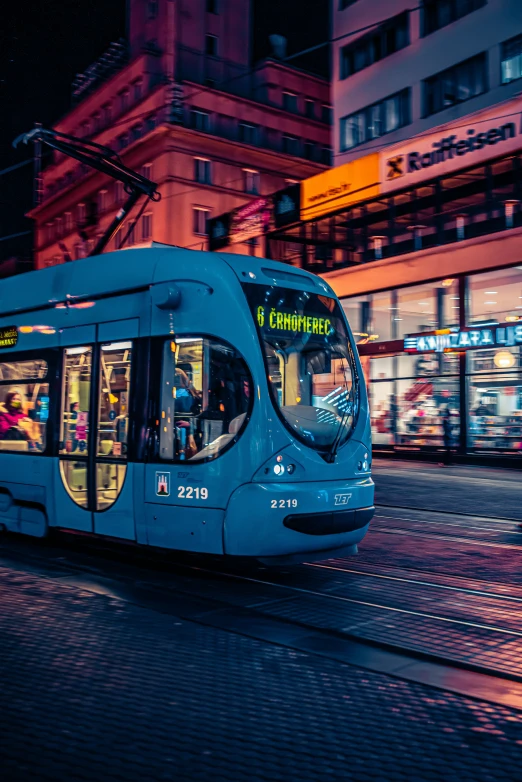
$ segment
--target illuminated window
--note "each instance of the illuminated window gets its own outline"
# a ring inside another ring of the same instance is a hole
[[[394,131],[410,123],[410,90],[406,89],[398,93],[345,117],[340,119],[340,145],[341,151],[345,151]]]
[[[487,79],[487,52],[482,53],[433,76],[423,81],[424,117],[429,116],[456,104],[464,102],[478,95],[487,92],[488,88]]]

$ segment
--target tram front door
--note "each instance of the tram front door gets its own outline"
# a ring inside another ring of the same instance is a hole
[[[127,443],[132,366],[133,340],[128,338],[138,336],[138,319],[65,329],[63,333],[62,385],[60,419],[59,468],[55,487],[57,526],[65,528],[132,540],[136,539],[133,496],[133,465],[128,463]]]

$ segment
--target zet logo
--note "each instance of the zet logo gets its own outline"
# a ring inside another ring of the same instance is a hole
[[[348,505],[350,499],[352,495],[351,493],[339,493],[335,495],[334,500],[334,504],[337,506],[344,505]]]
[[[386,171],[386,180],[393,180],[397,178],[401,177],[405,174],[403,167],[404,160],[404,156],[401,155],[391,158],[386,161],[387,170]]]

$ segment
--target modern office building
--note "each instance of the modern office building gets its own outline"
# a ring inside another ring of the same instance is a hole
[[[284,260],[323,275],[340,297],[357,338],[370,391],[374,449],[415,453],[437,450],[442,444],[442,416],[447,408],[452,412],[454,446],[468,457],[522,457],[522,97],[517,97],[315,176],[302,182],[300,220],[268,234],[268,246]]]
[[[333,0],[333,61],[332,98],[334,106],[334,149],[336,166],[383,146],[414,136],[511,98],[521,90],[522,60],[522,3],[518,0],[422,0],[412,3],[405,0]]]
[[[252,63],[252,2],[248,0],[130,0],[128,7],[128,39],[112,45],[102,57],[77,78],[73,86],[73,107],[55,126],[58,130],[109,146],[121,156],[124,163],[156,182],[162,197],[158,203],[150,203],[126,241],[126,246],[153,240],[197,249],[207,246],[207,223],[210,216],[243,206],[290,183],[315,174],[331,164],[329,84],[326,80],[273,59]],[[86,256],[125,200],[124,187],[57,154],[43,172],[40,204],[30,213],[36,222],[36,268]],[[249,246],[238,243],[234,251],[261,254],[261,247],[254,238]],[[128,223],[114,236],[109,249],[119,248],[128,230]]]

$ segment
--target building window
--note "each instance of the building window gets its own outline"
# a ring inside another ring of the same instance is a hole
[[[81,125],[81,129],[80,134],[82,138],[85,138],[89,136],[90,128],[90,124],[88,120],[85,120]]]
[[[142,137],[143,133],[143,126],[140,122],[132,127],[130,133],[131,137],[131,141],[133,141],[133,142],[138,140]]]
[[[210,114],[207,112],[195,109],[192,109],[190,113],[191,127],[194,129],[205,132],[208,132],[210,128]]]
[[[204,184],[211,184],[211,161],[207,159],[199,158],[194,158],[194,181]]]
[[[208,77],[206,77],[204,82],[206,86],[212,89],[216,87],[216,79]]]
[[[101,130],[102,124],[102,116],[100,112],[98,112],[93,115],[93,133],[97,133]]]
[[[108,203],[108,190],[101,190],[98,194],[98,212],[103,213],[107,209]]]
[[[140,101],[142,97],[143,83],[142,79],[137,79],[139,80],[134,81],[132,86],[133,88],[133,101],[136,102]]]
[[[424,117],[432,115],[458,103],[464,102],[487,91],[487,54],[484,52],[435,75],[424,81]]]
[[[295,137],[287,135],[283,135],[282,139],[283,141],[283,152],[290,155],[297,156],[299,155],[300,145],[300,140]]]
[[[146,179],[151,180],[152,178],[152,164],[146,164],[141,167],[140,171],[140,175]]]
[[[321,154],[321,161],[323,164],[331,166],[333,162],[333,156],[331,147],[322,147]]]
[[[58,217],[55,222],[56,231],[55,231],[57,239],[60,239],[63,235],[63,219],[62,217]]]
[[[80,242],[75,245],[75,260],[78,260],[86,257],[85,247],[83,242]]]
[[[66,235],[70,233],[71,232],[73,227],[72,214],[71,212],[65,212],[64,215],[64,231]]]
[[[246,123],[240,122],[238,128],[239,126],[239,141],[245,143],[255,145],[257,142],[257,138],[258,128],[254,125]]]
[[[424,37],[450,24],[472,12],[485,6],[488,0],[424,0],[423,9],[423,19],[422,28]]]
[[[142,241],[149,241],[152,237],[152,213],[147,213],[142,216],[141,225],[142,223]]]
[[[322,122],[328,124],[332,124],[332,107],[328,105],[323,104],[321,108],[321,116]]]
[[[120,135],[119,135],[116,140],[116,144],[117,150],[123,150],[129,143],[129,134],[125,133],[124,133]]]
[[[128,110],[129,104],[129,99],[130,93],[129,89],[124,89],[119,95],[119,105],[121,114],[122,113]]]
[[[410,42],[409,31],[409,12],[403,12],[378,27],[374,28],[371,33],[340,49],[340,78],[344,79],[360,71],[408,46]]]
[[[387,134],[410,123],[410,90],[406,89],[364,109],[340,119],[340,151],[345,151]]]
[[[205,38],[205,51],[206,55],[216,57],[218,54],[218,37],[210,34],[207,34]]]
[[[260,193],[260,174],[258,171],[247,169],[243,169],[243,176],[244,192],[251,194],[256,194],[256,195]]]
[[[157,17],[158,13],[158,0],[149,0],[148,5],[148,18],[150,19],[154,19]]]
[[[55,231],[55,227],[53,222],[50,222],[46,224],[46,243],[51,243],[54,241]]]
[[[205,208],[197,207],[193,207],[193,228],[194,234],[204,236],[208,235],[208,221],[210,217],[210,210]]]
[[[118,204],[123,201],[126,195],[124,186],[123,182],[119,181],[115,183],[115,203]]]
[[[501,79],[503,84],[516,80],[522,77],[522,35],[519,35],[503,43],[501,47]]]
[[[305,159],[313,161],[315,157],[316,144],[311,141],[304,141],[304,155]]]
[[[81,227],[86,224],[86,207],[85,203],[80,203],[77,207],[77,225]]]
[[[102,118],[103,126],[106,127],[111,123],[112,115],[112,107],[110,103],[102,105]]]
[[[305,114],[306,118],[311,119],[315,119],[315,101],[311,99],[305,99]]]
[[[206,0],[206,12],[214,14],[218,14],[218,0]]]
[[[283,109],[288,112],[297,113],[297,96],[296,94],[284,91],[282,95],[283,95]]]

